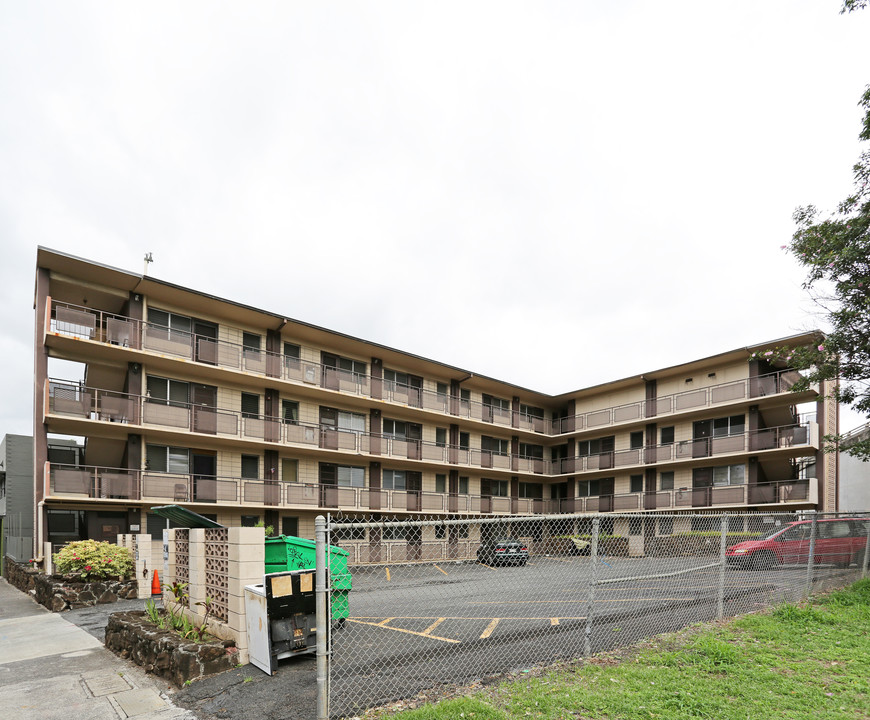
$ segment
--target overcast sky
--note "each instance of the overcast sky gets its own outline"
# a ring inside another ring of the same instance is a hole
[[[5,347],[0,432],[31,433],[34,263],[38,244],[139,273],[145,252],[153,253],[150,275],[546,392],[560,393],[819,327],[801,284],[805,274],[781,248],[792,236],[794,207],[811,203],[830,210],[849,193],[861,114],[856,104],[870,79],[870,10],[839,16],[840,0],[633,1],[439,2],[52,2],[0,0],[0,339]]]

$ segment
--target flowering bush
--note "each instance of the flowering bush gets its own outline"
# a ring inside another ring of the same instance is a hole
[[[52,557],[57,573],[76,575],[83,579],[105,579],[115,577],[128,577],[132,575],[134,570],[133,560],[128,549],[108,542],[99,542],[92,540],[70,542]]]

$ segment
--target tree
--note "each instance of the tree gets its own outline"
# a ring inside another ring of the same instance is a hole
[[[824,380],[839,379],[840,383],[835,393],[838,400],[870,418],[870,150],[864,149],[853,168],[854,186],[853,193],[838,205],[837,211],[822,220],[815,206],[798,207],[793,215],[797,228],[790,244],[784,247],[808,270],[804,285],[825,315],[830,329],[818,346],[795,349],[778,349],[775,354],[790,365],[804,371],[805,378],[796,389]],[[864,111],[863,126],[859,136],[862,142],[870,142],[870,85],[858,104]],[[853,455],[870,461],[870,439],[844,448]],[[870,0],[844,0],[843,13],[866,7]]]

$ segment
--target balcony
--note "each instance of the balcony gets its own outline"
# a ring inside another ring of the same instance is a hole
[[[818,501],[817,478],[795,479],[752,485],[733,485],[546,500],[419,491],[379,489],[230,477],[204,476],[111,468],[71,466],[45,463],[46,498],[155,503],[188,503],[240,507],[252,506],[292,509],[394,512],[398,513],[532,515],[541,514],[631,512],[767,505],[814,504]]]
[[[110,424],[113,430],[125,431],[120,426],[126,425],[280,444],[292,447],[451,465],[510,473],[551,476],[634,468],[656,463],[692,461],[700,458],[777,451],[794,456],[818,449],[818,426],[813,421],[733,435],[685,441],[677,443],[550,460],[440,444],[396,436],[344,430],[322,425],[284,422],[281,418],[255,415],[213,407],[165,401],[88,387],[62,380],[48,379],[45,386],[46,407],[52,421],[52,430],[86,435],[90,431],[73,423],[63,423],[64,417]]]
[[[546,435],[558,435],[598,429],[722,405],[748,399],[787,393],[801,377],[796,371],[782,371],[755,378],[751,378],[552,420],[504,409],[488,404],[344,370],[319,363],[248,348],[241,345],[172,329],[132,318],[79,306],[54,302],[49,297],[46,319],[46,334],[148,353],[160,357],[195,362],[222,369],[278,379],[302,386],[316,387],[455,417]]]

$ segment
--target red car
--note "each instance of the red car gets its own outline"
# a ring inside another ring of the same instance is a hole
[[[805,520],[778,527],[756,540],[744,541],[726,549],[726,559],[729,565],[753,569],[765,569],[784,564],[807,563],[809,554],[812,520]],[[854,518],[818,519],[814,555],[816,563],[831,563],[841,567],[847,567],[852,563],[863,564],[870,520]]]

